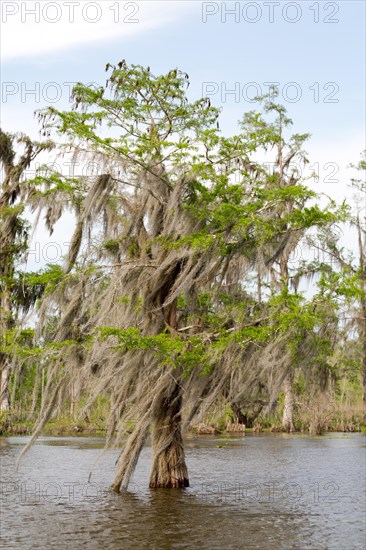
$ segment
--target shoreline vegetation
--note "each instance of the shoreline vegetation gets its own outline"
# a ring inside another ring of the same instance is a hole
[[[294,424],[294,430],[290,431],[284,428],[282,424],[282,410],[270,417],[260,417],[249,427],[228,416],[227,411],[224,415],[213,418],[205,417],[192,421],[186,429],[186,434],[199,436],[231,434],[237,436],[252,433],[276,433],[305,434],[322,436],[327,433],[366,433],[366,423],[362,403],[353,406],[345,405],[338,405],[330,412],[328,407],[313,409],[311,414],[295,415]],[[41,435],[57,437],[66,436],[105,436],[107,432],[106,419],[99,416],[86,420],[78,420],[69,415],[64,415],[47,421]],[[26,420],[26,416],[18,413],[10,415],[2,413],[0,417],[0,437],[32,435],[34,428],[34,422]],[[130,428],[126,428],[126,437],[132,432],[134,426],[132,422]]]

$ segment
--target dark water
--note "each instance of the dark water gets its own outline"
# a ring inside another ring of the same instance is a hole
[[[104,442],[97,438],[41,438],[22,461],[18,474],[14,469],[15,459],[27,439],[22,437],[0,438],[1,482],[0,508],[1,532],[0,549],[77,549],[81,548],[140,549],[258,549],[262,550],[303,549],[366,549],[365,517],[366,437],[360,434],[330,434],[320,438],[280,435],[253,435],[242,438],[203,437],[187,440],[187,457],[191,486],[188,490],[150,490],[146,488],[149,470],[150,448],[144,449],[128,493],[119,496],[109,491],[118,451],[100,452]],[[90,484],[87,476],[92,468],[93,473]]]

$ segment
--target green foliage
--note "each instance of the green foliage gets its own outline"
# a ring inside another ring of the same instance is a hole
[[[297,242],[315,228],[324,235],[334,254],[337,249],[327,234],[331,225],[349,218],[349,210],[345,204],[338,206],[332,201],[321,207],[319,195],[307,187],[299,171],[290,166],[293,159],[304,166],[308,161],[304,146],[309,133],[291,133],[292,122],[283,106],[276,103],[277,89],[258,99],[263,112],[252,111],[242,116],[237,135],[221,136],[218,125],[219,112],[205,97],[192,102],[187,94],[189,76],[176,69],[159,76],[138,65],[128,66],[123,59],[117,66],[107,65],[108,80],[105,87],[76,84],[72,95],[74,103],[71,111],[60,111],[52,107],[38,113],[44,132],[56,131],[62,140],[62,153],[80,152],[101,160],[106,178],[101,188],[95,187],[95,179],[67,177],[43,165],[29,185],[33,188],[30,205],[40,204],[47,209],[46,223],[50,231],[65,209],[73,209],[79,226],[68,268],[50,264],[44,270],[33,273],[17,273],[12,262],[10,271],[0,279],[1,288],[10,292],[14,309],[28,311],[40,300],[60,297],[58,313],[47,313],[42,338],[35,342],[33,331],[6,330],[0,351],[28,361],[29,371],[24,383],[27,387],[34,378],[34,362],[41,360],[48,365],[60,358],[60,372],[64,369],[68,352],[78,350],[80,355],[107,338],[121,358],[130,351],[146,353],[159,368],[175,369],[175,373],[209,375],[219,368],[227,350],[235,350],[225,373],[241,371],[240,361],[253,349],[262,351],[274,341],[283,352],[290,351],[290,368],[304,364],[303,355],[309,354],[308,364],[295,381],[298,395],[305,391],[306,369],[318,372],[327,369],[336,375],[338,369],[328,363],[334,347],[332,332],[339,303],[365,299],[364,271],[345,267],[340,270],[318,264],[300,266],[293,278],[299,280],[304,274],[318,273],[318,293],[309,299],[291,290],[288,269],[289,241]],[[157,268],[174,255],[175,250],[181,263],[175,270],[166,265],[172,280],[168,282],[173,293],[175,272],[187,261],[197,262],[204,260],[211,270],[207,276],[195,272],[189,292],[177,290],[177,326],[169,326],[164,310],[158,334],[140,329],[148,315],[164,309],[164,301],[169,293],[161,281],[155,281],[156,288],[149,288],[153,275],[142,277],[147,289],[130,292],[117,284],[112,300],[117,312],[132,311],[134,316],[116,323],[124,329],[107,326],[95,327],[94,312],[100,308],[113,276],[105,273],[103,261],[118,257],[118,266],[135,268],[140,274],[145,266]],[[0,211],[0,224],[13,217],[16,237],[7,244],[6,257],[19,258],[26,245],[28,228],[21,218],[25,204],[6,204]],[[83,257],[78,246],[87,233],[93,242],[93,231],[98,232],[95,248],[90,245]],[[68,309],[78,283],[83,284],[82,305],[76,302],[75,311]],[[59,315],[73,329],[57,342]],[[5,162],[14,161],[6,137],[0,134]],[[357,376],[357,359],[344,360],[341,367]],[[258,158],[272,158],[273,151],[277,154],[272,174]],[[253,273],[264,290],[262,297],[256,294],[251,281]],[[276,264],[284,268],[271,282],[265,280]],[[164,212],[167,197],[177,198],[170,212]],[[148,199],[141,191],[153,177]],[[261,365],[259,360],[253,378],[261,379]],[[168,230],[160,230],[167,218],[171,221]],[[53,210],[55,204],[62,204],[62,208]]]
[[[23,272],[23,283],[27,285],[32,286],[40,285],[45,288],[50,287],[51,289],[61,281],[63,276],[64,276],[64,272],[61,266],[57,264],[47,264],[47,267],[38,272]]]
[[[181,367],[185,375],[188,375],[193,368],[199,367],[201,371],[206,371],[209,367],[209,358],[206,347],[200,338],[194,337],[186,338],[166,332],[153,336],[143,336],[138,328],[131,328],[123,330],[111,327],[98,327],[98,334],[102,340],[110,337],[114,337],[116,341],[116,348],[124,352],[132,350],[146,351],[150,351],[157,360],[160,367],[165,366],[169,366],[173,368]]]

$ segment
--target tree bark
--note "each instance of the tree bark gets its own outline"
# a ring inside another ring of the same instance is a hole
[[[1,369],[0,388],[0,412],[9,412],[10,408],[9,382],[9,377],[10,373],[9,370],[9,366],[5,360]]]
[[[260,414],[263,409],[264,405],[259,402],[256,409],[254,403],[252,412],[245,411],[244,413],[238,404],[232,401],[231,407],[234,414],[236,415],[238,423],[243,424],[248,428],[253,428],[254,423]]]
[[[182,388],[178,382],[172,380],[162,391],[156,403],[153,413],[153,433],[152,437],[153,451],[153,459],[149,484],[150,488],[181,488],[189,486],[188,473],[185,461],[184,445],[182,434],[182,421],[181,417],[182,399]],[[175,300],[171,305],[164,309],[164,315],[167,326],[173,331],[177,330],[177,313],[176,308],[177,304]],[[161,301],[163,304],[166,296],[161,296]]]
[[[364,319],[363,322],[363,326],[361,329],[362,347],[363,351],[362,358],[362,373],[363,395],[363,400],[364,414],[366,417],[366,300],[362,300],[362,311]]]
[[[362,374],[363,382],[363,398],[364,412],[366,415],[366,342],[364,342],[363,361],[363,370]],[[364,336],[364,340],[366,341],[366,336]]]
[[[295,431],[293,420],[293,405],[294,401],[293,394],[293,371],[289,371],[284,381],[284,399],[283,422],[283,427],[286,431],[291,432]]]
[[[366,246],[365,239],[363,239],[361,224],[359,217],[357,221],[358,238],[359,252],[360,256],[359,261],[361,284],[363,295],[361,299],[361,310],[363,319],[362,320],[360,328],[360,334],[362,341],[363,356],[362,359],[362,372],[363,392],[363,396],[364,414],[366,411],[366,265],[365,250]]]
[[[115,492],[118,492],[127,490],[128,485],[136,465],[139,456],[148,434],[150,410],[147,406],[147,411],[142,416],[131,435],[130,435],[122,452],[117,462],[117,471],[113,482],[112,487]]]
[[[0,353],[0,412],[9,411],[10,407],[10,394],[9,390],[10,368],[10,359],[8,353]],[[7,331],[11,329],[12,327],[11,307],[9,295],[7,289],[2,289],[0,293],[0,333],[2,338],[1,345],[7,345]],[[0,266],[0,276],[5,278],[8,274],[7,266]],[[2,256],[0,250],[0,257]]]
[[[41,378],[40,371],[40,367],[41,366],[37,365],[36,370],[35,380],[33,388],[32,397],[32,401],[30,414],[30,418],[33,418],[35,414],[37,407],[39,396],[40,384]]]
[[[182,402],[181,389],[180,384],[176,383],[164,391],[156,407],[153,422],[153,434],[152,438],[153,446],[153,459],[149,484],[150,488],[183,488],[189,486],[188,473],[185,458],[183,439],[182,434],[181,411]]]

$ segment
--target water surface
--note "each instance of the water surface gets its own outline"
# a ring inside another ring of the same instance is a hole
[[[109,490],[120,450],[112,450],[102,453],[103,440],[98,438],[40,438],[23,460],[17,473],[14,468],[16,458],[28,438],[20,437],[0,438],[1,493],[0,498],[0,532],[2,549],[110,549],[252,549],[269,550],[306,549],[353,550],[365,548],[365,499],[366,437],[360,434],[331,434],[317,438],[301,435],[259,434],[236,438],[207,436],[188,439],[186,451],[191,487],[185,490],[151,490],[147,489],[151,450],[148,446],[144,449],[128,493],[117,495]],[[90,470],[93,474],[88,484]]]

